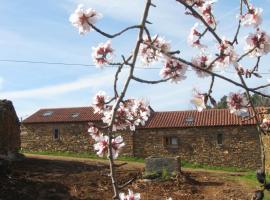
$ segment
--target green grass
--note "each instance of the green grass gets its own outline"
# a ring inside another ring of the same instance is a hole
[[[87,152],[81,152],[79,153],[67,151],[29,151],[21,150],[21,153],[26,153],[38,155],[58,156],[70,157],[77,158],[83,158],[96,159],[100,159],[107,160],[106,156],[105,158],[99,157],[95,154],[94,154]],[[144,163],[144,159],[142,158],[134,157],[124,156],[120,156],[117,160],[121,161],[125,161],[134,162]]]
[[[192,163],[185,161],[182,160],[181,163],[181,167],[191,168],[196,169],[215,170],[221,171],[232,172],[246,172],[250,171],[250,170],[242,168],[232,167],[216,166],[212,166],[204,164],[194,163]]]

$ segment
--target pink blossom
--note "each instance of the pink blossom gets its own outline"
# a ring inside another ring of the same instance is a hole
[[[192,59],[192,64],[196,66],[204,69],[208,69],[209,71],[213,70],[211,69],[213,68],[209,69],[209,64],[211,63],[210,61],[210,57],[204,53],[202,52],[201,54],[197,56]],[[197,68],[193,67],[193,71],[194,69],[195,71],[198,76],[198,77],[203,78],[208,77],[209,75],[209,73],[205,72],[204,71]]]
[[[248,12],[241,16],[240,15],[241,25],[246,26],[254,26],[252,27],[257,28],[262,22],[262,15],[261,17],[263,9],[261,8],[255,8],[251,5],[250,4]]]
[[[220,57],[215,63],[215,67],[218,69],[224,70],[224,68],[229,66],[231,64],[235,64],[237,62],[238,56],[234,48],[230,43],[229,41],[223,38],[223,39],[219,45],[218,48],[220,52]]]
[[[160,72],[161,77],[165,78],[163,79],[170,78],[171,78],[171,81],[177,83],[182,80],[186,79],[185,72],[186,74],[187,69],[187,65],[175,59],[173,59],[167,58],[167,59],[163,67]]]
[[[214,28],[216,24],[212,11],[212,5],[215,1],[210,0],[206,0],[202,5],[203,6],[199,7],[199,10],[202,16],[208,25],[212,27],[213,28]]]
[[[84,33],[89,32],[93,29],[91,29],[91,25],[96,23],[98,19],[99,19],[103,16],[101,14],[96,12],[95,10],[91,8],[87,9],[84,9],[82,4],[80,4],[75,11],[70,17],[69,20],[72,24],[74,27],[78,28],[80,34],[86,34]]]
[[[199,49],[203,48],[205,48],[208,46],[201,44],[200,39],[201,34],[197,29],[199,25],[199,23],[195,23],[193,27],[191,29],[190,33],[188,37],[188,45],[189,43],[192,47],[201,48]]]
[[[155,35],[157,36],[152,37],[151,40],[151,42],[147,36],[144,37],[143,42],[140,47],[140,55],[144,64],[147,65],[155,61],[156,61],[163,56],[162,52],[169,52],[170,50],[170,43],[168,42],[164,39]],[[153,45],[153,46],[158,49],[155,49],[148,45]]]
[[[93,100],[93,104],[92,102],[95,112],[96,113],[100,113],[105,112],[103,111],[107,108],[106,103],[106,102],[108,98],[106,95],[107,94],[103,91],[99,91],[94,97]]]
[[[202,7],[205,2],[205,0],[185,0],[186,3],[191,6],[193,5],[197,7]]]
[[[107,136],[103,136],[103,134],[94,146],[95,151],[97,151],[97,155],[101,157],[103,157],[106,153],[109,158],[109,137]],[[112,143],[111,141],[112,147],[112,153],[113,159],[116,159],[118,157],[120,149],[126,144],[123,143],[123,139],[122,136],[117,136],[116,138],[112,139]]]
[[[264,118],[261,125],[260,125],[262,129],[263,127],[263,129],[268,131],[270,127],[270,118]]]
[[[115,114],[115,119],[113,125],[113,131],[122,130],[126,130],[129,126],[130,130],[135,130],[135,127],[139,125],[145,125],[145,123],[148,119],[150,115],[150,110],[148,102],[145,101],[141,99],[140,100],[130,99],[121,103]],[[104,123],[109,124],[110,124],[112,117],[112,110],[108,110],[104,112],[104,116],[102,119]]]
[[[97,67],[102,67],[107,64],[108,64],[112,61],[113,51],[114,51],[111,46],[111,42],[110,40],[105,43],[101,43],[96,47],[92,47],[93,52],[92,55],[93,60]]]
[[[252,50],[254,50],[248,54],[252,57],[256,57],[264,55],[270,52],[270,39],[269,35],[265,32],[263,31],[257,30],[255,34],[251,33],[246,37],[246,42],[247,44],[245,48],[247,53],[248,52]]]
[[[133,194],[135,193],[131,190],[128,190],[129,192],[129,194],[125,195],[124,193],[120,193],[119,198],[120,196],[120,200],[140,200],[141,198],[139,193],[138,193]]]
[[[230,93],[228,97],[227,98],[227,104],[230,110],[230,113],[233,113],[238,116],[244,116],[248,111],[248,102],[244,94],[238,93]]]
[[[206,109],[205,100],[205,95],[200,93],[196,90],[194,90],[193,94],[193,98],[191,99],[191,103],[195,105],[196,109],[200,112],[205,109]]]
[[[91,125],[88,130],[88,132],[92,137],[95,141],[99,141],[102,135],[99,130],[99,129],[94,126]]]

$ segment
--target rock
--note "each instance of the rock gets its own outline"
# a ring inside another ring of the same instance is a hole
[[[19,151],[21,143],[20,138],[20,123],[15,110],[11,101],[5,100],[0,100],[0,158],[4,159],[15,160],[20,157],[21,159],[22,157],[23,156],[19,156]]]
[[[163,173],[163,172],[165,169],[167,173],[172,174],[177,173],[181,171],[180,161],[180,157],[178,156],[176,157],[149,157],[145,159],[145,174],[152,174],[156,173],[158,174]]]

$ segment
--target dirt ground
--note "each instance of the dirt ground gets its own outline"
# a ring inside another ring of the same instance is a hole
[[[12,167],[12,174],[8,177],[0,177],[0,200],[94,200],[104,200],[111,199],[112,192],[108,166],[105,161],[98,161],[82,159],[75,159],[59,157],[33,156],[28,156],[27,159],[21,162],[14,163]],[[239,174],[229,173],[224,173],[204,171],[184,170],[181,176],[174,180],[162,181],[146,181],[141,178],[143,168],[142,164],[133,163],[120,167],[117,171],[121,184],[137,175],[137,179],[129,188],[140,193],[143,200],[164,200],[170,196],[175,200],[250,200],[252,195],[252,191],[240,183],[229,177],[237,176]]]

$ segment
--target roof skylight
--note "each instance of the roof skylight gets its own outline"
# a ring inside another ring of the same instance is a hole
[[[53,113],[53,111],[46,111],[42,114],[45,118],[47,116],[51,116]]]

